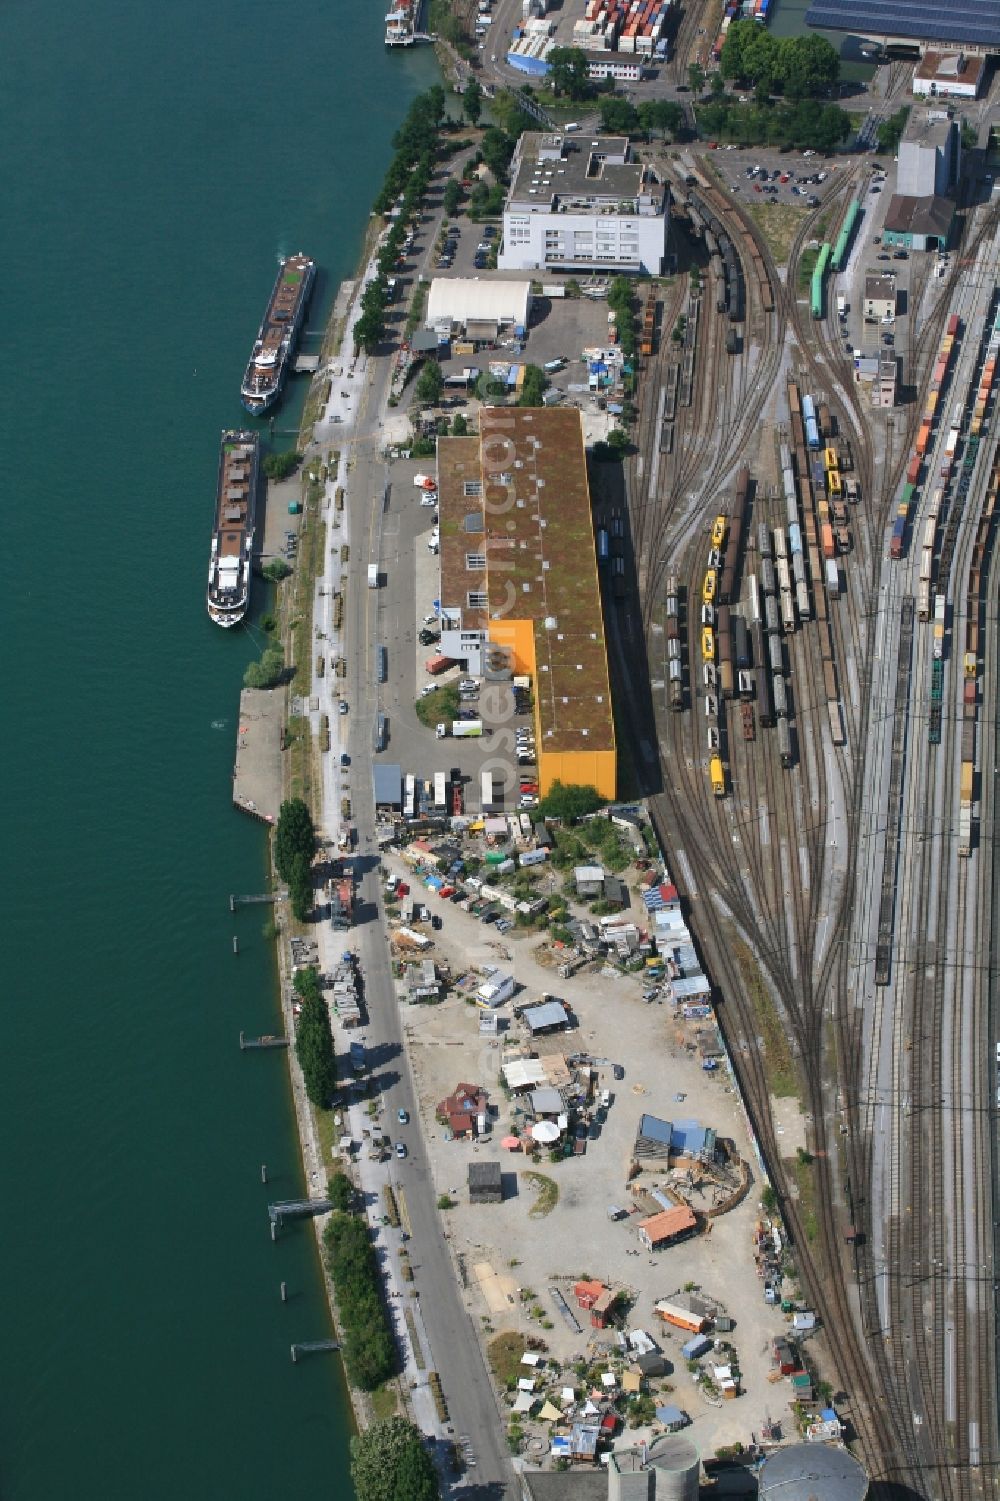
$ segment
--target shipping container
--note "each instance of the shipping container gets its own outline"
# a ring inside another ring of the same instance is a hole
[[[835,559],[828,559],[825,564],[826,582],[827,591],[831,597],[838,598],[840,591],[840,572],[839,567]]]
[[[973,797],[974,767],[972,760],[962,762],[960,788],[960,803],[971,805]]]
[[[824,523],[821,529],[821,542],[824,559],[829,559],[835,557],[835,548],[833,530],[829,523]]]

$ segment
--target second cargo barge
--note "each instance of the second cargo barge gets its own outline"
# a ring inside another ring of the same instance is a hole
[[[213,531],[207,592],[207,607],[210,618],[217,624],[228,628],[239,624],[246,616],[249,600],[259,475],[259,436],[253,431],[227,431],[222,434],[215,519]]]
[[[282,261],[263,321],[257,335],[241,388],[241,400],[247,411],[258,416],[267,411],[280,397],[290,359],[303,322],[315,274],[315,261],[299,253]]]

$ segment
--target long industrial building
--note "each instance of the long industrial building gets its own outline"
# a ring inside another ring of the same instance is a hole
[[[498,683],[523,675],[532,680],[539,789],[543,797],[557,779],[565,785],[593,785],[607,799],[616,796],[616,746],[581,414],[574,409],[484,407],[479,436],[441,438],[438,444],[440,555],[441,653],[466,664],[470,672]],[[514,750],[498,741],[498,752]]]
[[[1000,50],[996,0],[955,0],[945,7],[927,0],[814,0],[805,17],[808,26],[829,30],[850,32],[885,43],[925,48],[955,47],[974,48],[993,55]]]

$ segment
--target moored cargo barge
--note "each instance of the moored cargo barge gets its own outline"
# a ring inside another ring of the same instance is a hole
[[[280,395],[297,338],[303,322],[315,274],[315,262],[299,253],[282,261],[265,315],[257,335],[241,388],[243,406],[254,415],[261,415],[275,403]]]
[[[222,435],[215,520],[213,531],[207,593],[207,607],[210,617],[216,624],[228,628],[239,624],[245,618],[249,601],[259,475],[259,436],[254,431],[225,431]]]

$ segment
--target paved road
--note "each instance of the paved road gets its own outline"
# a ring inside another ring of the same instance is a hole
[[[323,947],[333,959],[348,936],[363,968],[368,1019],[365,1036],[371,1070],[383,1107],[384,1130],[408,1142],[408,1157],[390,1161],[390,1178],[404,1196],[412,1231],[409,1252],[434,1367],[441,1377],[455,1436],[467,1434],[477,1463],[464,1474],[463,1493],[482,1501],[498,1501],[512,1493],[513,1474],[500,1417],[474,1328],[464,1305],[443,1230],[420,1137],[416,1095],[403,1045],[402,1020],[395,993],[380,891],[371,768],[378,697],[374,650],[379,639],[397,647],[396,656],[413,652],[413,584],[400,573],[414,565],[406,541],[419,523],[409,515],[405,529],[395,531],[382,512],[388,473],[378,450],[388,393],[389,360],[336,362],[345,375],[336,385],[351,394],[343,399],[342,422],[324,429],[323,438],[339,445],[348,490],[343,525],[327,537],[332,556],[346,540],[351,548],[345,598],[346,716],[331,715],[331,729],[341,740],[324,759],[325,834],[333,837],[338,831],[340,794],[349,787],[358,842],[355,860],[357,895],[356,925],[350,935],[324,930]],[[368,562],[379,561],[384,588],[367,588]],[[346,748],[351,756],[351,771],[341,775],[339,751]],[[394,506],[418,507],[416,493],[394,499]],[[330,677],[316,683],[330,708]],[[410,1112],[408,1127],[395,1125],[398,1108]],[[424,1414],[427,1402],[414,1403],[415,1413]],[[321,602],[329,610],[329,593]]]

